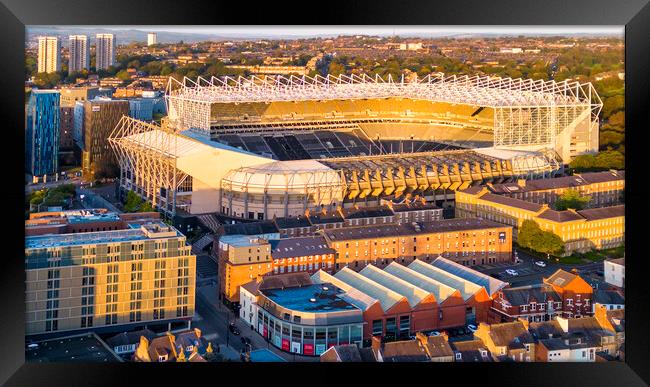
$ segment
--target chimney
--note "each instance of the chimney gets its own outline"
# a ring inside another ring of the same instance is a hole
[[[423,196],[420,200],[423,205],[426,205],[426,200]]]
[[[391,200],[387,200],[383,202],[385,203],[385,205],[392,210],[394,209],[394,204]]]
[[[526,187],[526,180],[524,179],[518,179],[517,181],[517,185],[523,188]]]
[[[305,214],[306,217],[309,217],[310,215],[310,210],[308,209],[306,209],[304,214]]]
[[[359,209],[359,207],[357,203],[355,203],[353,207],[357,210]]]

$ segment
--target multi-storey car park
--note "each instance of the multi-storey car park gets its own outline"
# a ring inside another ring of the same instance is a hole
[[[591,84],[487,77],[451,76],[436,74],[411,82],[362,76],[217,78],[177,81],[170,77],[166,94],[169,116],[159,126],[123,117],[109,138],[121,166],[120,183],[122,190],[133,190],[168,215],[218,213],[234,219],[265,219],[302,214],[308,209],[328,209],[378,203],[381,198],[398,201],[409,195],[418,195],[430,201],[451,198],[455,190],[488,182],[499,183],[521,178],[548,177],[557,174],[575,155],[598,149],[598,114],[603,104]]]

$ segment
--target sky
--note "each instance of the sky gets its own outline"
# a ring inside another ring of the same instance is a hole
[[[126,30],[133,29],[156,32],[166,32],[212,34],[223,36],[242,37],[249,36],[273,38],[290,36],[305,37],[350,35],[376,35],[383,36],[398,35],[403,37],[465,35],[495,34],[502,35],[566,35],[587,34],[623,36],[624,26],[77,26],[88,28],[103,28],[115,30]]]

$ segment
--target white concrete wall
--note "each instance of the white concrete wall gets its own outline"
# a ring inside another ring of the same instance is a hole
[[[621,265],[614,263],[610,261],[604,261],[604,278],[606,282],[615,286],[620,287],[624,287],[625,267]]]

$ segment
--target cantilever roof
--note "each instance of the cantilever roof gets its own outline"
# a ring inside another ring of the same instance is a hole
[[[485,288],[491,296],[508,285],[504,282],[492,277],[442,257],[439,257],[430,264],[432,265]]]
[[[368,265],[364,269],[360,271],[360,274],[382,285],[407,298],[410,306],[413,307],[417,306],[420,302],[430,294],[429,292],[395,276],[372,265]]]
[[[444,301],[454,293],[456,289],[411,269],[392,261],[384,270],[392,275],[410,283],[433,294],[438,302],[440,303]]]
[[[539,80],[502,78],[491,76],[446,76],[441,72],[418,79],[414,82],[395,81],[390,77],[383,79],[378,76],[372,77],[365,74],[360,75],[318,76],[287,76],[238,78],[226,77],[212,77],[208,80],[200,77],[195,81],[185,77],[182,82],[170,78],[167,89],[168,98],[172,100],[177,99],[208,103],[259,102],[381,98],[397,97],[408,98],[491,107],[501,106],[566,105],[602,104],[593,86],[589,83],[545,81]]]
[[[398,293],[352,270],[346,267],[337,272],[334,276],[359,290],[376,299],[380,302],[381,306],[384,311],[388,310],[405,297]]]
[[[453,288],[458,289],[461,293],[464,300],[468,299],[478,292],[479,292],[482,287],[474,283],[450,273],[444,270],[424,262],[418,259],[416,259],[407,267],[426,276]]]

